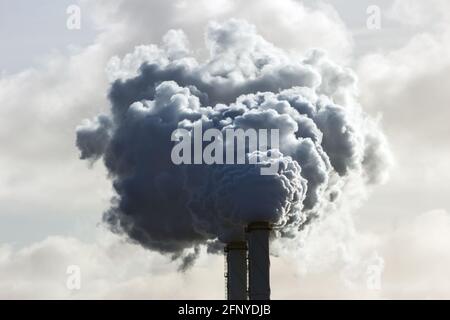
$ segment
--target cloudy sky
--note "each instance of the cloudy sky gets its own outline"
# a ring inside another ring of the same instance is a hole
[[[445,122],[449,117],[450,92],[447,88],[450,81],[450,4],[445,0],[354,1],[353,5],[344,0],[314,1],[235,1],[231,0],[197,1],[128,1],[112,0],[50,1],[0,0],[0,142],[0,298],[167,298],[220,299],[224,297],[223,256],[202,254],[194,267],[181,274],[170,258],[144,249],[110,233],[99,223],[113,193],[105,170],[99,162],[92,167],[79,160],[79,152],[75,145],[75,128],[85,119],[108,110],[108,63],[113,56],[122,57],[137,45],[158,43],[169,29],[183,29],[199,57],[203,56],[204,29],[210,20],[223,21],[231,17],[248,20],[269,41],[293,55],[301,55],[311,48],[321,48],[335,61],[354,70],[358,78],[359,101],[367,113],[379,118],[392,150],[394,162],[389,181],[368,191],[363,201],[351,201],[343,210],[317,223],[301,247],[279,249],[279,254],[272,258],[272,295],[274,299],[328,298],[450,298],[450,168],[449,127]],[[67,8],[74,4],[81,9],[81,29],[67,29]],[[68,266],[79,266],[81,271],[81,288],[75,291],[67,286]],[[374,8],[380,12],[380,28],[368,28]],[[374,275],[379,275],[379,285],[374,285]]]

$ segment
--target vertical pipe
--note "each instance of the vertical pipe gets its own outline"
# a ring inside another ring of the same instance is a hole
[[[271,227],[268,222],[255,222],[248,225],[247,229],[249,275],[249,296],[250,300],[270,300],[270,270],[269,247],[269,238]]]
[[[227,265],[227,271],[226,275],[227,279],[227,300],[247,300],[247,244],[243,241],[238,242],[232,242],[227,244],[225,248]]]

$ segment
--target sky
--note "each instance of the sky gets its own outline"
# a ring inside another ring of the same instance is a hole
[[[393,165],[387,182],[373,188],[356,201],[349,194],[346,207],[316,224],[302,246],[276,248],[277,256],[272,257],[271,277],[272,295],[274,299],[333,298],[378,298],[383,299],[450,298],[450,201],[448,197],[450,180],[449,116],[450,38],[450,4],[444,0],[354,1],[260,1],[138,1],[104,0],[58,1],[46,0],[37,2],[0,0],[0,204],[0,298],[57,298],[220,299],[224,297],[223,256],[203,253],[192,268],[181,274],[170,257],[146,250],[123,237],[111,234],[100,222],[113,194],[106,170],[101,163],[90,165],[79,160],[79,151],[75,145],[75,128],[85,119],[108,110],[108,63],[113,56],[122,57],[136,46],[162,42],[161,38],[170,28],[183,29],[199,57],[204,57],[204,31],[209,20],[223,21],[229,18],[244,19],[255,25],[259,33],[269,41],[293,55],[303,55],[309,48],[321,48],[336,62],[353,70],[358,78],[358,100],[364,110],[374,117],[378,117],[393,154]],[[81,29],[71,31],[66,27],[67,9],[73,3],[81,8]],[[81,285],[78,290],[68,287],[68,266],[80,266]],[[376,5],[380,13],[380,28],[367,28],[367,8]],[[381,280],[373,285],[374,273]]]

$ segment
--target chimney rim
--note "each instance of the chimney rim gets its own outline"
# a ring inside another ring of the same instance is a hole
[[[240,250],[247,251],[248,249],[247,242],[245,241],[235,241],[227,243],[224,249],[225,252],[229,252],[231,250]]]
[[[269,231],[273,229],[273,227],[271,223],[266,221],[256,221],[247,225],[246,229],[245,230],[247,233],[256,230],[269,230]]]

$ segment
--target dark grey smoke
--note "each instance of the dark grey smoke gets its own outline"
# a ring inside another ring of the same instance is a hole
[[[262,38],[252,26],[243,21],[231,20],[221,24],[213,23],[209,26],[206,42],[211,55],[207,61],[199,62],[191,56],[182,31],[172,31],[165,37],[163,46],[140,46],[122,61],[114,60],[110,71],[117,79],[112,83],[109,95],[112,107],[110,115],[101,115],[77,128],[77,145],[81,152],[81,158],[93,160],[102,158],[109,172],[116,194],[110,209],[104,215],[104,219],[114,231],[125,233],[133,240],[147,248],[173,254],[184,259],[181,269],[189,266],[198,254],[198,246],[208,243],[211,250],[217,246],[215,239],[225,242],[242,237],[242,232],[246,223],[257,220],[267,220],[280,225],[280,236],[294,237],[311,218],[319,215],[328,202],[338,201],[339,187],[353,179],[359,179],[368,183],[378,182],[385,173],[387,165],[387,151],[383,136],[374,122],[365,115],[354,99],[356,80],[352,72],[333,63],[321,51],[311,51],[306,58],[291,57]],[[174,165],[170,158],[173,145],[171,134],[177,128],[191,129],[200,125],[205,128],[280,129],[280,149],[272,152],[271,160],[280,163],[278,175],[260,176],[258,165]],[[189,248],[195,248],[192,253],[182,253]]]

